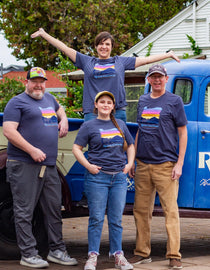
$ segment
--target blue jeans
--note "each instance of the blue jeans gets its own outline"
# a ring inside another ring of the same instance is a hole
[[[101,171],[95,175],[90,173],[86,170],[85,175],[84,190],[88,201],[89,213],[88,238],[88,253],[93,251],[99,254],[100,243],[102,230],[104,221],[104,217],[107,209],[107,214],[109,233],[110,254],[113,254],[117,251],[122,251],[122,231],[123,229],[121,225],[122,221],[122,216],[124,209],[126,200],[127,188],[126,175],[122,172],[115,174],[107,174]]]
[[[127,119],[126,116],[126,110],[116,110],[115,115],[114,113],[115,118],[123,120],[125,123]],[[86,121],[94,119],[98,116],[97,115],[93,113],[88,113],[84,114],[84,121]]]

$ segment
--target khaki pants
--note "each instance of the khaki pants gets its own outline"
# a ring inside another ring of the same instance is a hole
[[[166,258],[174,258],[181,259],[180,248],[180,225],[178,208],[177,201],[179,181],[171,179],[171,175],[174,164],[173,162],[167,162],[160,164],[146,164],[138,160],[137,161],[137,166],[135,176],[135,191],[134,214],[137,232],[136,239],[136,248],[134,252],[135,255],[139,255],[145,257],[149,256],[151,252],[151,223],[155,197],[157,191],[159,196],[161,205],[165,215],[165,224],[168,237],[167,246]]]

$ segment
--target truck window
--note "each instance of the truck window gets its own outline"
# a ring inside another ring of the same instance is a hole
[[[205,115],[210,116],[210,82],[207,86],[205,94],[204,109],[204,111]]]
[[[127,108],[127,122],[136,122],[137,112],[137,106],[139,98],[143,93],[144,95],[144,89],[145,85],[141,84],[130,85],[129,83],[129,85],[125,85],[126,97],[126,101],[128,105]]]
[[[191,81],[187,79],[177,79],[175,82],[174,94],[179,95],[182,99],[184,104],[187,104],[191,102],[192,93],[193,85]]]

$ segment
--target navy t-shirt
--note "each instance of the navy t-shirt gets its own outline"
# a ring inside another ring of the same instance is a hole
[[[119,131],[114,125],[111,120],[106,120],[94,119],[83,123],[78,133],[74,143],[81,146],[86,147],[87,143],[89,145],[88,152],[88,161],[92,164],[96,165],[101,166],[103,171],[117,172],[121,171],[125,167],[126,161],[126,156],[123,150],[123,140],[122,136]],[[121,119],[116,119],[120,127],[125,135],[126,140],[129,145],[134,143],[133,138],[128,129],[125,123]]]
[[[95,57],[91,57],[77,52],[76,57],[76,61],[75,66],[82,69],[84,72],[84,79],[83,102],[83,112],[88,113],[93,112],[94,106],[94,100],[97,93],[101,91],[109,91],[114,94],[116,101],[115,108],[118,109],[127,106],[126,99],[126,95],[124,85],[125,70],[134,70],[136,58],[134,57],[127,57],[115,56],[108,59],[100,59]]]
[[[38,100],[34,99],[28,95],[25,92],[21,94],[12,98],[8,103],[4,111],[3,121],[9,121],[18,122],[19,124],[17,129],[22,136],[31,144],[36,147],[40,149],[46,154],[46,158],[43,162],[38,164],[49,165],[55,165],[57,157],[58,133],[58,124],[56,112],[59,107],[59,105],[53,96],[49,93],[45,93],[42,99]],[[14,159],[30,163],[34,163],[34,162],[30,155],[8,142],[8,148],[7,150],[9,159]]]
[[[180,97],[167,91],[163,95],[158,98],[151,98],[150,94],[142,95],[139,100],[138,104],[137,113],[137,120],[139,127],[139,133],[137,147],[137,152],[136,157],[140,159],[143,162],[148,163],[159,164],[168,161],[176,162],[178,157],[177,153],[178,135],[177,127],[183,126],[187,124],[187,121],[182,100]]]

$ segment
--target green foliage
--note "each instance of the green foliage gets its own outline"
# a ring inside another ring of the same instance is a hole
[[[188,53],[184,53],[182,57],[184,59],[185,59],[189,58],[189,54]]]
[[[83,82],[81,81],[76,82],[71,80],[69,80],[68,75],[67,75],[69,71],[75,70],[75,68],[71,61],[70,61],[68,57],[63,57],[61,53],[59,52],[58,51],[59,63],[58,67],[53,69],[57,74],[62,74],[62,76],[58,76],[59,79],[65,83],[67,91],[67,96],[64,96],[60,94],[52,93],[55,97],[59,104],[63,106],[65,110],[67,117],[74,118],[83,118],[84,116],[82,110],[83,88]]]
[[[46,0],[40,1],[34,0],[28,1],[14,0],[10,1],[6,0],[0,2],[1,13],[0,22],[0,29],[4,30],[5,38],[9,41],[9,45],[13,50],[13,55],[20,59],[28,59],[25,63],[29,66],[41,66],[46,69],[50,67],[55,67],[59,65],[59,58],[57,49],[41,38],[33,39],[30,37],[32,33],[38,30],[42,26],[48,33],[62,41],[69,46],[80,52],[93,55],[95,54],[94,39],[97,34],[102,31],[108,31],[112,33],[115,38],[116,44],[112,54],[121,54],[137,43],[140,35],[145,37],[157,28],[175,15],[184,7],[188,1],[180,0],[134,0],[120,0],[116,1],[110,0],[66,0],[62,1],[58,0]]]
[[[126,98],[128,105],[126,111],[127,117],[127,121],[130,122],[136,122],[137,116],[137,106],[139,98],[143,93],[144,95],[144,85],[127,85],[126,87],[125,85],[126,93]]]
[[[148,44],[146,56],[150,56],[151,50],[153,46],[153,43],[152,42]]]
[[[11,98],[21,93],[25,90],[25,87],[23,83],[14,79],[5,78],[3,82],[3,80],[0,80],[0,112],[3,112],[6,105]]]
[[[182,99],[184,103],[184,104],[188,104],[189,103],[191,99],[192,91],[193,86],[191,81],[186,79],[179,79],[176,81],[175,92],[173,92],[177,95],[179,95]]]
[[[196,55],[194,56],[199,55],[200,55],[202,51],[202,48],[201,50],[197,44],[196,46],[196,41],[191,37],[193,36],[191,36],[187,34],[188,35],[186,35],[188,39],[191,44],[191,47],[193,51],[193,55]]]

